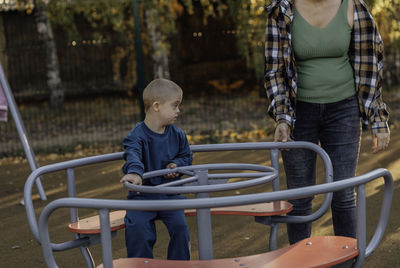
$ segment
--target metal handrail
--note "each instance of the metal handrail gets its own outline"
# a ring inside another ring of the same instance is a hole
[[[123,183],[125,187],[133,191],[149,193],[177,194],[196,193],[204,193],[224,191],[232,190],[242,188],[250,187],[270,182],[275,179],[279,178],[279,174],[272,168],[265,166],[250,164],[242,164],[238,163],[234,164],[230,163],[222,163],[218,164],[208,164],[187,166],[171,169],[164,169],[145,174],[143,177],[148,178],[159,176],[182,171],[193,171],[195,175],[197,171],[206,170],[225,170],[229,169],[244,170],[250,170],[259,171],[259,173],[242,173],[236,177],[256,177],[253,179],[226,184],[214,185],[198,185],[174,187],[187,181],[184,180],[180,180],[173,183],[172,188],[170,184],[166,185],[162,184],[158,187],[151,186],[135,185],[127,182]],[[227,173],[222,173],[220,174],[208,174],[208,179],[214,175],[217,177],[226,177]],[[230,177],[234,174],[228,173],[229,177]],[[198,178],[197,175],[192,178]],[[192,179],[188,180],[192,182]]]
[[[17,132],[29,164],[31,171],[37,170],[38,166],[33,149],[30,142],[25,128],[16,104],[14,97],[12,93],[11,88],[6,78],[1,62],[0,63],[0,83],[1,87],[0,90],[3,89],[4,94],[6,98],[10,111],[16,126]],[[46,200],[47,198],[45,192],[41,183],[40,179],[37,179],[36,182],[39,194],[42,200]]]
[[[122,152],[118,153],[114,153],[97,156],[88,157],[52,164],[40,167],[32,172],[25,183],[24,190],[24,198],[25,208],[27,215],[28,223],[31,231],[34,237],[39,244],[40,242],[38,228],[35,211],[33,204],[32,195],[33,185],[38,178],[43,175],[46,174],[62,170],[98,163],[117,160],[121,160],[123,156]]]
[[[77,198],[63,198],[50,202],[43,210],[39,219],[40,240],[43,241],[42,248],[45,260],[48,267],[57,267],[52,251],[48,228],[48,221],[49,217],[57,208],[68,207],[100,209],[101,218],[101,238],[110,237],[110,227],[108,219],[109,210],[120,209],[147,211],[174,210],[183,209],[195,209],[241,205],[276,201],[280,200],[304,198],[318,194],[330,193],[352,187],[357,187],[358,191],[357,200],[363,202],[357,206],[357,218],[363,220],[365,224],[357,225],[357,245],[360,252],[354,267],[362,267],[365,257],[369,256],[376,248],[381,240],[388,221],[393,193],[393,179],[389,171],[385,169],[377,169],[365,174],[344,180],[300,188],[274,192],[250,194],[235,196],[193,199],[179,200],[119,200],[99,199]],[[369,182],[383,176],[385,185],[379,221],[373,237],[367,246],[363,245],[366,240],[365,219],[366,221],[365,201],[365,196],[364,185]],[[102,239],[103,255],[104,267],[112,267],[112,254],[111,243],[106,239]]]
[[[88,157],[43,166],[33,171],[28,178],[25,184],[24,191],[24,199],[28,222],[29,226],[34,237],[40,245],[40,240],[37,220],[33,204],[32,195],[33,185],[35,182],[41,175],[58,171],[71,169],[92,164],[123,159],[123,152],[117,152],[119,153],[114,153]],[[254,143],[236,143],[232,144],[228,143],[222,144],[194,145],[190,147],[193,152],[210,152],[221,151],[260,150],[298,149],[297,148],[309,149],[314,151],[320,156],[324,163],[325,167],[325,182],[333,182],[333,170],[331,162],[326,152],[318,145],[308,142],[289,142],[285,143],[271,142],[256,142]],[[320,218],[329,208],[332,197],[332,193],[327,193],[323,202],[319,209],[307,217],[307,221],[311,221]],[[300,216],[288,216],[289,220],[297,222],[301,221]],[[58,250],[62,250],[61,244],[58,245],[54,244],[53,247]]]

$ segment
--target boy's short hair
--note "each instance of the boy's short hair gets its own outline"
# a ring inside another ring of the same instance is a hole
[[[143,100],[146,112],[156,100],[157,101],[163,102],[169,99],[172,93],[182,92],[182,91],[181,87],[177,85],[177,84],[170,80],[161,78],[157,78],[150,82],[146,87],[143,92]]]

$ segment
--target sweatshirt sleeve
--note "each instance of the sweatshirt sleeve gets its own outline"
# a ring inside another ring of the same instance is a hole
[[[178,166],[188,166],[192,164],[192,152],[189,145],[186,135],[182,130],[179,134],[180,135],[179,144],[179,152],[177,156],[172,160]]]
[[[122,168],[122,170],[124,174],[135,173],[143,177],[144,169],[142,150],[143,144],[142,140],[134,136],[130,135],[128,135],[123,141],[123,146],[125,150],[124,155],[124,159],[126,162]]]

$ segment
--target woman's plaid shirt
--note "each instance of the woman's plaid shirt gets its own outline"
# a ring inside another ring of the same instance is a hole
[[[290,24],[293,18],[293,5],[291,0],[273,0],[271,4],[267,6],[267,11],[268,15],[267,19],[265,53],[265,86],[270,103],[268,110],[269,115],[277,122],[286,121],[290,126],[294,127],[295,115],[294,108],[297,89],[297,75],[295,67],[295,62],[291,42]],[[389,130],[387,123],[388,117],[386,106],[383,102],[381,96],[383,61],[383,43],[374,21],[366,6],[362,0],[354,0],[354,20],[351,43],[349,49],[349,53],[350,61],[354,71],[355,84],[359,101],[361,116],[364,124],[371,124],[371,129],[375,132],[388,132]]]

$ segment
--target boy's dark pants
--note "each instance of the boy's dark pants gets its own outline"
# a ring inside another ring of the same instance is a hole
[[[345,179],[355,175],[358,158],[361,128],[359,106],[356,96],[338,102],[326,104],[307,103],[298,101],[296,105],[296,119],[293,136],[294,140],[299,141],[308,141],[318,144],[319,141],[323,149],[328,153],[333,165],[334,181]],[[297,188],[315,184],[316,155],[312,150],[296,149],[292,149],[289,151],[282,151],[282,155],[284,163],[288,188]],[[331,206],[334,231],[335,235],[355,237],[356,233],[356,218],[354,190],[351,188],[334,193]],[[289,242],[292,244],[310,236],[311,232],[311,223],[304,223],[300,224],[287,224]],[[312,197],[295,200],[290,200],[294,207],[290,215],[309,215],[312,211]]]
[[[128,257],[132,257],[153,258],[153,247],[156,241],[157,232],[156,231],[155,220],[158,219],[162,221],[166,226],[170,235],[170,239],[167,258],[171,260],[190,260],[190,246],[189,231],[186,222],[185,215],[183,210],[165,211],[139,211],[127,210],[127,212],[124,220],[126,225],[125,234],[127,253]],[[128,200],[171,199],[183,199],[186,197],[179,195],[141,194],[136,194],[136,192],[130,192],[128,196]]]

